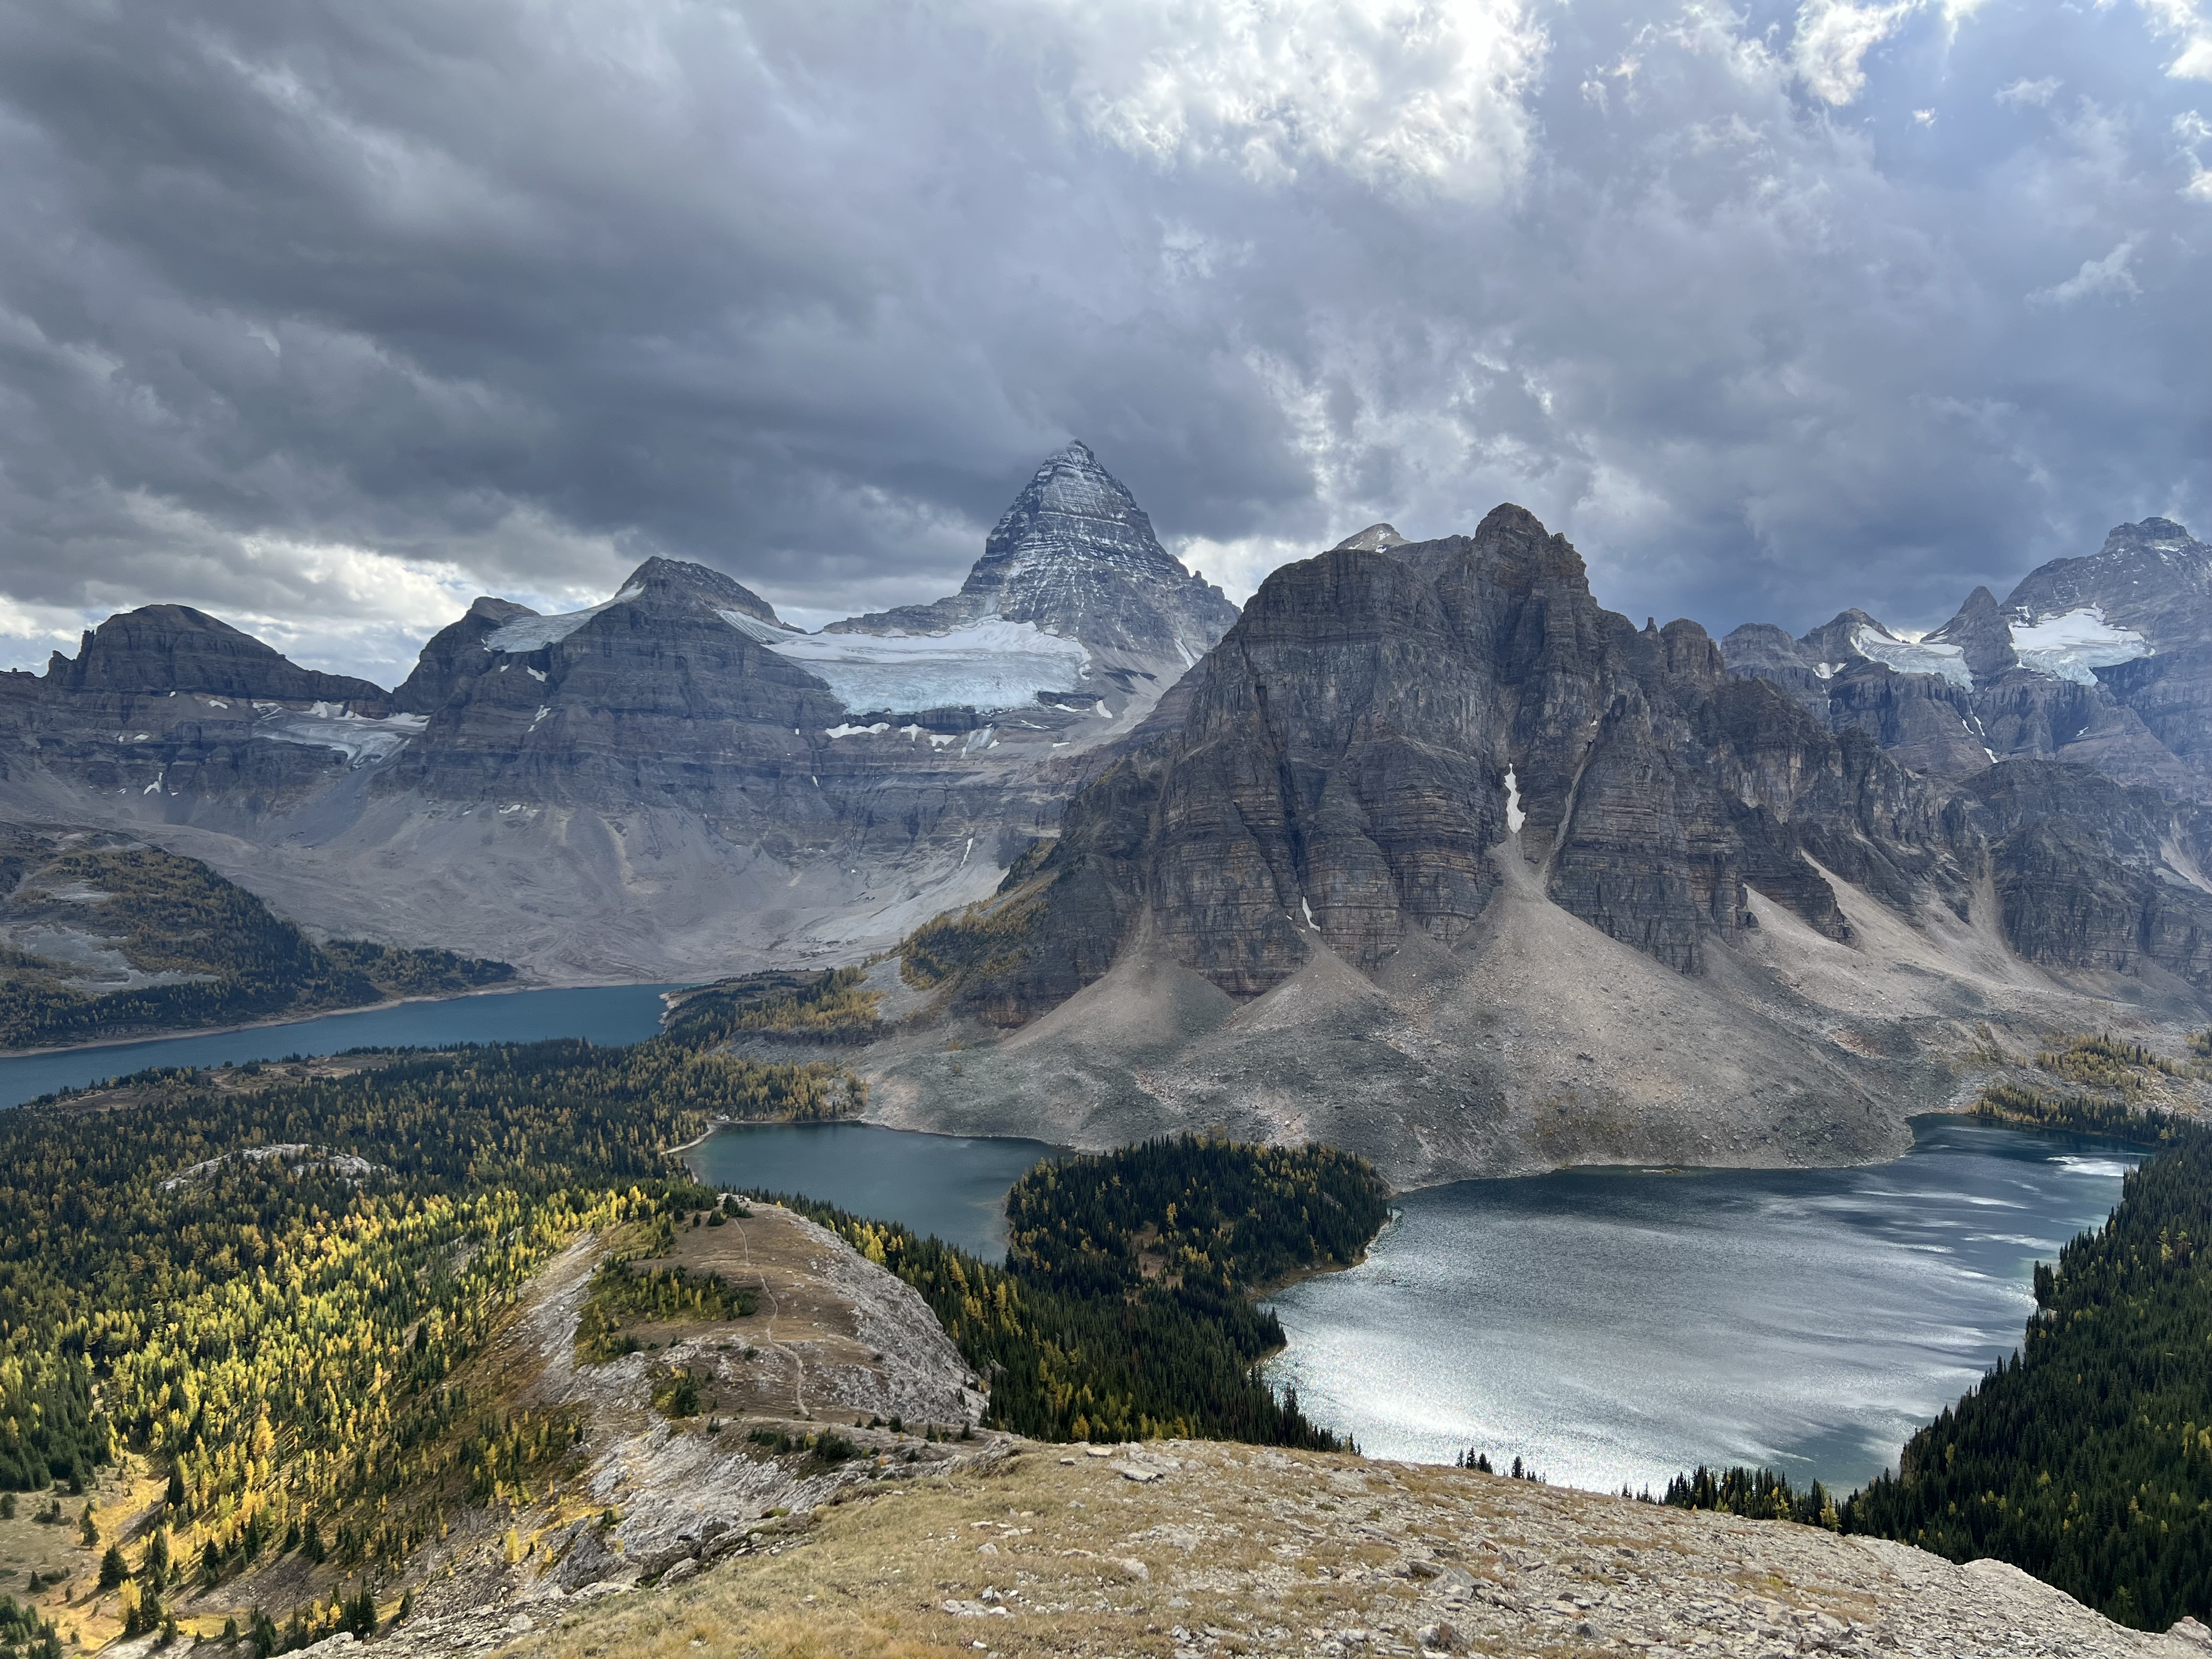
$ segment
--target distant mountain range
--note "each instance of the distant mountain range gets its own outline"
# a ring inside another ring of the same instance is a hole
[[[398,689],[314,673],[199,611],[155,605],[112,618],[41,675],[0,675],[0,801],[14,818],[127,832],[208,862],[309,929],[501,957],[547,980],[698,978],[902,951],[870,971],[881,1035],[858,1052],[880,1115],[902,1122],[1108,1145],[1193,1123],[1350,1146],[1401,1182],[1573,1161],[1835,1162],[1901,1146],[1904,1121],[2057,1029],[2175,1030],[2212,1012],[2212,767],[2197,713],[2212,696],[2212,550],[2164,519],[2120,526],[2096,555],[2043,566],[2002,602],[1978,589],[1945,627],[1916,639],[1855,610],[1802,636],[1752,624],[1716,643],[1693,622],[1638,627],[1596,605],[1576,550],[1518,507],[1500,507],[1473,534],[1412,544],[1384,524],[1274,574],[1243,612],[1164,551],[1142,510],[1087,449],[1074,444],[1047,459],[996,527],[958,595],[801,633],[732,578],[698,565],[650,559],[601,605],[553,617],[488,596],[434,637]]]
[[[599,606],[553,617],[488,596],[428,642],[415,670],[396,690],[300,668],[258,641],[189,607],[156,605],[111,618],[41,675],[0,675],[0,790],[15,816],[140,831],[227,872],[307,926],[470,948],[495,938],[526,969],[552,979],[665,978],[883,946],[941,909],[984,896],[1028,841],[1049,830],[1085,756],[1133,730],[1237,617],[1237,607],[1164,552],[1127,490],[1079,443],[1048,458],[1000,521],[959,595],[805,635],[728,575],[696,564],[649,559]]]
[[[2107,683],[2170,660],[2164,696],[2181,701],[2191,629],[2212,620],[2203,597],[2205,550],[2161,521],[2124,529],[2099,558],[2045,568],[2021,585],[2007,622],[1984,593],[1939,635],[1908,641],[1856,612],[1803,639],[1750,628],[1717,647],[1694,622],[1641,628],[1595,604],[1576,551],[1518,507],[1501,507],[1473,535],[1410,544],[1385,525],[1274,574],[1176,695],[1183,717],[1140,733],[1066,805],[1058,840],[984,906],[934,924],[908,947],[935,1010],[869,1060],[879,1113],[913,1126],[1114,1145],[1194,1123],[1261,1140],[1319,1139],[1367,1154],[1399,1185],[1578,1163],[1838,1163],[1900,1151],[1908,1114],[1954,1103],[2062,1030],[2202,1024],[2212,977],[2212,813],[2191,799],[2080,764],[2088,712],[2134,738],[2135,778],[2190,771]],[[1977,736],[1938,748],[1940,722]]]
[[[1863,729],[1906,764],[1944,778],[1967,778],[2002,759],[2055,759],[2091,765],[2116,779],[2201,800],[2212,799],[2212,729],[2205,720],[2212,693],[2212,549],[2172,520],[2155,518],[2116,527],[2096,555],[2051,562],[2027,574],[2000,605],[1987,588],[1976,588],[1949,623],[1923,636],[1900,635],[1856,608],[1796,640],[1771,624],[1741,626],[1721,642],[1730,672],[1775,682],[1833,730]]]

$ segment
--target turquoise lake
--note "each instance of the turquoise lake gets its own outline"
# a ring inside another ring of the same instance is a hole
[[[574,1036],[603,1044],[627,1044],[651,1036],[658,1031],[662,994],[679,988],[673,985],[635,985],[514,991],[389,1006],[212,1035],[193,1035],[0,1058],[0,1107],[14,1106],[64,1087],[77,1087],[155,1066],[209,1066],[336,1053],[356,1047],[432,1046],[466,1042],[526,1042]]]

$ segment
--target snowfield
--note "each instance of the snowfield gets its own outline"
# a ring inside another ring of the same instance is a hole
[[[351,714],[335,704],[318,702],[308,711],[282,710],[263,715],[254,726],[254,737],[275,741],[341,750],[355,765],[386,760],[428,725],[427,714],[394,714],[377,719]]]
[[[1008,708],[1034,704],[1037,691],[1076,691],[1091,658],[1081,643],[1047,633],[1035,624],[992,618],[936,635],[848,633],[776,635],[761,641],[821,678],[849,710],[905,712],[941,708]]]
[[[580,611],[554,616],[522,617],[508,622],[485,637],[484,647],[487,651],[511,653],[533,652],[565,638],[599,613],[636,599],[644,591],[641,587],[626,586],[608,601]]]
[[[1964,659],[1962,648],[1955,645],[1904,641],[1875,628],[1862,626],[1854,631],[1851,641],[1861,653],[1899,672],[1936,675],[1965,689],[1972,688],[1972,676]]]
[[[2086,684],[2095,684],[2094,668],[2116,665],[2153,654],[2153,647],[2139,632],[2106,622],[2100,606],[2091,605],[2029,623],[2014,623],[2010,629],[2013,645],[2023,665],[2039,672]]]

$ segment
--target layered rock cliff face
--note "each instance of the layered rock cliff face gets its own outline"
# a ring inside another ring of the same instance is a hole
[[[1161,550],[1141,509],[1084,447],[1049,458],[1000,525],[959,597],[818,635],[802,634],[733,578],[697,564],[649,559],[603,605],[556,617],[488,596],[428,643],[414,672],[395,692],[300,668],[257,641],[183,607],[155,606],[112,619],[42,676],[0,676],[0,778],[16,813],[128,827],[216,865],[313,927],[481,951],[490,938],[525,968],[562,980],[698,975],[890,943],[936,911],[982,895],[1030,838],[1049,830],[1086,754],[1134,729],[1235,617],[1235,607]]]
[[[2006,939],[2024,958],[2059,968],[2091,969],[2186,986],[2199,995],[2212,994],[2212,812],[2143,787],[2124,786],[2086,768],[2019,761],[1990,769],[1966,784],[1958,795],[1972,826],[1989,843],[1988,860]]]
[[[1771,624],[1746,624],[1722,642],[1731,672],[1778,684],[1834,729],[1863,729],[1908,768],[1963,780],[2005,758],[2058,759],[2094,767],[2119,780],[2201,800],[2212,800],[2212,747],[2205,717],[2212,712],[2212,550],[2172,520],[2153,519],[2115,528],[2095,556],[2051,562],[2027,574],[2001,605],[1986,588],[1976,588],[1950,622],[1921,639],[1905,640],[1856,609],[1794,641]]]
[[[1642,629],[1595,605],[1577,553],[1518,507],[1492,513],[1474,535],[1377,551],[1344,547],[1275,573],[1192,680],[1183,724],[1132,752],[1070,803],[1019,964],[970,980],[969,995],[1010,1024],[1042,1012],[1110,963],[1140,914],[1167,952],[1232,997],[1267,993],[1322,951],[1373,975],[1415,936],[1449,951],[1469,938],[1504,880],[1496,850],[1509,848],[1553,903],[1605,934],[1681,973],[1701,972],[1711,944],[1732,942],[1752,921],[1747,890],[1762,889],[1826,938],[1849,938],[1824,868],[1908,908],[1924,892],[1963,908],[1972,877],[1954,848],[1941,801],[1856,733],[1831,734],[1763,682],[1730,679],[1715,646],[1693,622]]]
[[[1187,1127],[1351,1146],[1406,1183],[1583,1161],[1820,1162],[1881,1155],[1904,1144],[1905,1113],[1943,1103],[1960,1085],[1948,1066],[1987,1021],[2064,1024],[2197,1014],[2208,978],[2183,936],[2197,895],[2148,831],[2078,841],[2066,866],[2115,902],[2070,928],[2051,911],[2050,860],[2014,830],[2010,795],[1966,798],[1910,770],[1857,728],[1832,732],[1781,686],[1735,676],[1693,623],[1639,629],[1595,604],[1576,551],[1518,507],[1501,507],[1472,535],[1410,545],[1377,536],[1279,570],[1182,689],[1182,719],[1137,741],[1069,802],[1057,842],[989,902],[923,929],[906,948],[906,973],[943,1011],[869,1057],[885,1121],[1099,1144]],[[2112,814],[2069,768],[2046,768],[2045,791],[2077,793],[2069,812]]]

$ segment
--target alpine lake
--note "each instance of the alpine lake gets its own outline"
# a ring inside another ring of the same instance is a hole
[[[1516,1456],[1556,1482],[1604,1490],[1651,1487],[1697,1464],[1758,1463],[1847,1491],[1893,1464],[1902,1441],[2015,1347],[2032,1308],[2031,1269],[2076,1233],[2102,1224],[2139,1152],[2095,1141],[1942,1116],[1917,1120],[1911,1150],[1887,1164],[1828,1170],[1571,1170],[1538,1177],[1467,1182],[1405,1194],[1361,1265],[1294,1283],[1271,1298],[1290,1340],[1268,1371],[1317,1420],[1351,1435],[1369,1455],[1443,1462],[1472,1448],[1502,1468]],[[799,1194],[938,1236],[992,1260],[1004,1254],[1003,1197],[1014,1179],[1056,1150],[1042,1142],[937,1136],[844,1123],[723,1128],[685,1154],[700,1179],[729,1188]],[[520,991],[398,1005],[276,1025],[0,1059],[0,1106],[155,1066],[207,1066],[378,1047],[580,1036],[619,1044],[653,1034],[666,985]]]

